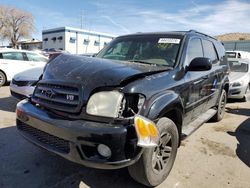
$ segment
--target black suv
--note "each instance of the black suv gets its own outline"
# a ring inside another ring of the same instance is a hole
[[[117,37],[94,58],[63,54],[54,59],[47,65],[42,78],[38,83],[32,97],[17,104],[17,127],[21,134],[34,143],[69,160],[89,167],[107,169],[114,169],[128,167],[130,175],[137,181],[148,186],[156,186],[166,179],[174,163],[180,141],[191,133],[205,122],[212,118],[216,121],[221,120],[224,113],[228,89],[228,66],[223,45],[214,38],[192,30],[193,31],[181,32],[141,33]]]

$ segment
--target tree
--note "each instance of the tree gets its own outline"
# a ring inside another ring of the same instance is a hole
[[[16,7],[2,6],[0,4],[0,36],[1,38],[9,40],[11,43],[13,48],[17,48],[18,41],[22,38],[30,38],[35,30],[34,23],[33,15],[30,13],[20,9],[14,8]]]

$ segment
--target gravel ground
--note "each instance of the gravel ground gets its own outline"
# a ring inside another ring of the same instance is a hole
[[[220,187],[246,188],[250,187],[250,102],[244,102],[230,101],[227,105],[227,112],[223,120],[218,123],[206,123],[184,141],[180,146],[174,166],[167,180],[159,186],[163,188],[170,187],[186,188],[190,187],[195,188],[211,187],[215,188]],[[9,91],[9,86],[0,88],[0,188],[11,187],[15,188],[18,187],[84,187],[143,187],[131,179],[126,169],[114,170],[99,170],[87,168],[70,162],[60,157],[47,152],[35,146],[28,142],[19,135],[15,126],[15,106],[18,101],[11,97]]]

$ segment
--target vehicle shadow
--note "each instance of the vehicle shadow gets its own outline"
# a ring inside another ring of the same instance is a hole
[[[243,103],[245,102],[241,100],[243,99],[227,99],[227,103]]]
[[[250,109],[243,108],[235,109],[227,108],[227,112],[235,114],[240,115],[248,116],[249,118],[247,119],[243,122],[236,128],[235,132],[229,131],[227,133],[232,136],[235,136],[239,143],[237,145],[236,153],[240,160],[245,163],[248,167],[250,167],[250,116]]]
[[[250,116],[250,109],[246,108],[234,108],[226,107],[226,112],[229,113],[239,115]]]
[[[0,98],[0,110],[4,111],[15,112],[16,106],[16,105],[19,101],[13,97],[12,96],[8,96],[10,97]]]
[[[144,187],[136,182],[129,176],[127,169],[113,170],[101,170],[88,168],[71,162],[37,147],[24,139],[18,132],[15,126],[0,129],[0,171],[0,187],[11,187],[15,188],[18,184],[19,187],[70,187],[74,188],[85,187],[124,187]]]

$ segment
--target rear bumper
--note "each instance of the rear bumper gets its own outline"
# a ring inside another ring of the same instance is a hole
[[[31,142],[63,157],[69,160],[92,168],[111,169],[123,168],[136,162],[142,154],[143,150],[142,148],[136,146],[136,137],[131,135],[135,134],[134,127],[129,125],[127,126],[114,125],[80,120],[76,120],[72,121],[58,118],[59,117],[52,117],[52,115],[28,102],[28,100],[24,100],[17,104],[17,111],[22,112],[17,114],[17,127],[20,133]],[[97,146],[100,144],[104,144],[111,149],[112,154],[110,158],[103,158],[97,151]]]

